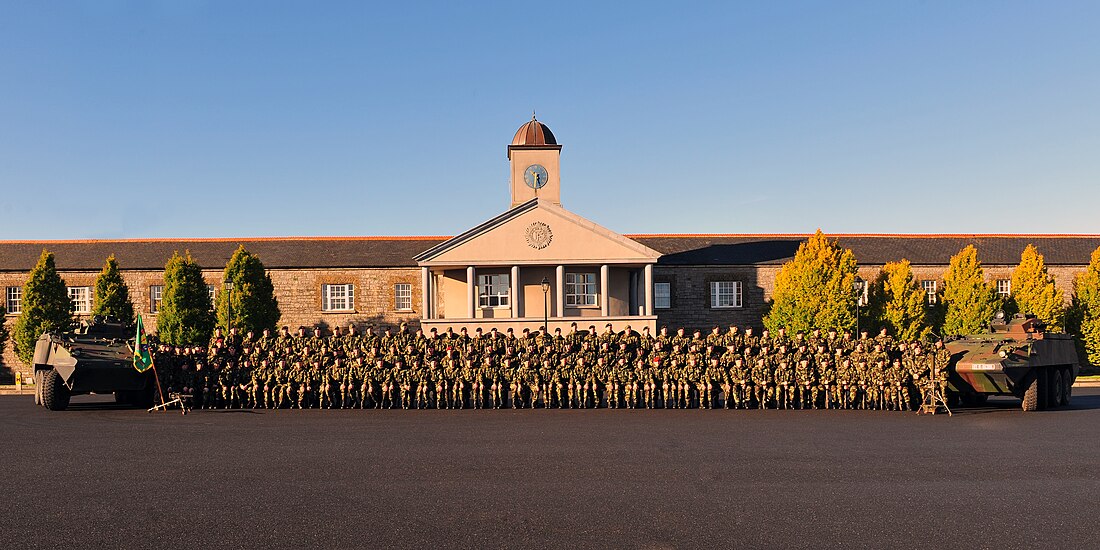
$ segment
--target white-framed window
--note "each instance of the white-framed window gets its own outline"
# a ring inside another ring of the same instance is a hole
[[[395,310],[400,311],[412,311],[412,285],[407,283],[397,283],[394,288],[394,296]]]
[[[354,284],[322,284],[322,311],[352,311],[354,308]]]
[[[996,290],[998,295],[1003,298],[1008,298],[1011,293],[1011,279],[1000,279],[996,281]]]
[[[152,285],[149,287],[150,305],[150,313],[155,315],[158,311],[163,297],[164,285]]]
[[[12,315],[20,314],[22,310],[21,308],[22,300],[22,286],[12,286],[6,288],[6,308],[7,314]]]
[[[90,314],[92,306],[92,296],[91,287],[67,287],[68,295],[72,305],[72,312],[78,314]]]
[[[598,305],[598,289],[595,273],[566,273],[565,288],[565,305],[570,306],[594,306]]]
[[[921,280],[921,286],[926,295],[926,305],[935,305],[938,299],[937,290],[938,281],[934,280]]]
[[[216,303],[216,285],[206,285],[211,302],[212,303]]]
[[[485,308],[506,307],[510,306],[510,286],[509,275],[505,274],[489,274],[487,275],[479,275],[479,307]]]
[[[711,308],[738,308],[742,307],[742,283],[739,281],[714,281],[710,283],[711,299]]]
[[[654,283],[654,294],[653,292],[654,302],[653,307],[656,309],[667,309],[671,307],[671,283],[665,282]]]

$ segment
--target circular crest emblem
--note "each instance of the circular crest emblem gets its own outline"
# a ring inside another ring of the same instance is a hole
[[[527,228],[525,234],[528,245],[536,249],[542,249],[547,247],[551,243],[553,235],[549,226],[542,222],[533,222]]]

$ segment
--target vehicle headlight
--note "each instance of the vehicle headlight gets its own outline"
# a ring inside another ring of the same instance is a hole
[[[1007,353],[1005,350],[1000,350],[999,353],[1000,357],[1005,358],[1006,358],[1008,354]]]

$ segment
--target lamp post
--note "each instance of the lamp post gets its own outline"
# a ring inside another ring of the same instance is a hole
[[[548,278],[544,277],[541,282],[541,286],[544,294],[544,321],[543,330],[544,334],[548,334],[548,298],[550,287],[550,283]]]
[[[855,338],[857,342],[860,338],[860,308],[863,298],[865,281],[857,275],[853,283],[853,289],[856,294],[856,331]]]
[[[234,283],[230,280],[226,280],[224,283],[224,287],[227,292],[227,332],[231,331],[232,327],[232,291],[234,287]]]

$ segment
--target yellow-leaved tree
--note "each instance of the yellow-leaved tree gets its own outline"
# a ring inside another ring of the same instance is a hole
[[[789,332],[808,331],[816,328],[823,329],[851,330],[855,323],[854,311],[856,295],[853,289],[856,273],[856,261],[851,250],[842,248],[834,241],[830,241],[818,228],[815,234],[799,246],[794,259],[786,263],[777,275],[770,310],[763,320],[765,327],[772,331],[785,326]]]
[[[886,328],[890,334],[902,341],[915,341],[925,338],[931,331],[927,317],[926,305],[927,295],[913,275],[910,262],[904,259],[898,262],[892,262],[885,264],[874,283],[871,294],[871,314],[875,328]]]
[[[1033,314],[1051,330],[1063,330],[1064,295],[1056,286],[1054,279],[1048,272],[1043,257],[1033,245],[1029,244],[1022,253],[1020,264],[1014,270],[1011,277],[1011,294],[1005,305],[1006,313],[1018,313]]]
[[[944,319],[942,331],[944,335],[960,335],[977,333],[985,327],[1001,304],[994,287],[984,279],[984,271],[977,257],[977,249],[972,245],[968,245],[950,259],[949,267],[944,277],[945,286],[943,296],[945,307]]]
[[[1083,350],[1090,364],[1094,365],[1100,365],[1100,247],[1092,252],[1090,263],[1086,270],[1075,277],[1073,285],[1074,293],[1071,303],[1068,318],[1070,332],[1077,335],[1083,345]]]

